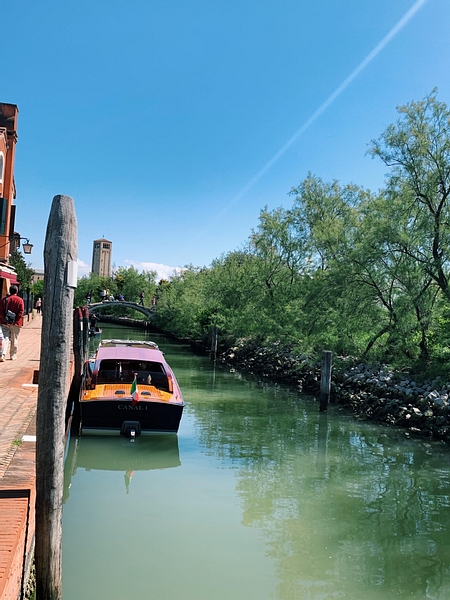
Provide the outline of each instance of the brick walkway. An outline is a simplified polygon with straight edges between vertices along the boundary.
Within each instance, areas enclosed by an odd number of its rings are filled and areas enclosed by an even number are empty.
[[[37,385],[33,385],[33,371],[39,369],[40,346],[41,336],[41,317],[35,314],[35,318],[25,322],[18,338],[18,351],[17,360],[12,361],[7,358],[0,366],[0,480],[4,476],[17,448],[13,441],[20,440],[35,415],[37,398]]]
[[[35,463],[35,417],[37,401],[37,385],[33,384],[34,371],[39,369],[41,333],[41,317],[35,314],[35,318],[25,322],[19,336],[18,357],[16,361],[7,360],[0,364],[0,600],[15,600],[28,567],[27,563],[31,555],[34,542]]]

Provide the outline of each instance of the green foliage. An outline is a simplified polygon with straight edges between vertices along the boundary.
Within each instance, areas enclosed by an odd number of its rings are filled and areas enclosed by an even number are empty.
[[[24,290],[31,286],[32,279],[34,274],[34,270],[31,265],[26,263],[22,254],[19,250],[15,250],[10,256],[9,263],[15,270],[17,274],[17,278],[20,284],[21,289]]]
[[[156,319],[158,325],[182,338],[207,340],[214,326],[218,327],[221,338],[229,344],[241,337],[283,343],[310,355],[327,348],[340,355],[407,365],[417,370],[432,370],[439,363],[444,370],[450,356],[450,227],[450,112],[445,104],[437,101],[435,90],[422,101],[398,107],[399,121],[388,127],[376,141],[372,141],[369,152],[390,167],[385,188],[376,194],[353,184],[328,183],[311,174],[291,191],[293,202],[290,209],[261,210],[258,225],[243,248],[223,255],[206,268],[187,267],[169,281],[161,281],[157,287],[152,274],[147,280],[133,269],[118,269],[113,281],[95,283],[122,290],[125,296],[137,298],[141,287],[157,298]]]
[[[92,303],[101,301],[100,293],[103,289],[107,290],[108,296],[116,296],[120,291],[124,296],[125,300],[138,303],[140,291],[144,291],[144,305],[149,306],[157,288],[156,283],[156,272],[152,271],[139,272],[133,267],[126,268],[120,267],[115,271],[113,276],[109,278],[100,277],[92,273],[79,279],[77,287],[74,297],[74,306],[82,306],[86,304],[86,296],[88,292],[92,292]],[[115,305],[103,310],[101,314],[112,314],[132,317],[137,319],[142,318],[135,310]]]
[[[41,279],[31,286],[31,290],[36,300],[39,296],[42,300],[43,297],[44,287],[44,281],[45,280]]]
[[[172,332],[180,338],[190,338],[195,339],[202,338],[203,332],[202,322],[199,317],[205,309],[204,270],[188,266],[169,281],[161,281],[156,291],[157,301],[155,313],[155,323]]]
[[[111,284],[111,278],[100,278],[97,274],[91,273],[78,279],[77,285],[74,296],[74,307],[83,306],[86,302],[85,298],[88,292],[92,291],[92,302],[100,301],[100,290],[108,288]]]
[[[156,277],[157,275],[155,271],[146,271],[140,272],[132,266],[127,268],[119,267],[116,271],[113,277],[114,285],[114,289],[121,292],[126,300],[139,303],[139,294],[144,290],[145,297],[144,302],[148,307],[156,289]]]
[[[399,213],[405,225],[403,235],[397,239],[397,250],[412,259],[441,290],[450,301],[450,290],[448,281],[450,254],[450,163],[450,112],[446,105],[437,100],[437,90],[434,91],[423,100],[398,107],[400,117],[396,123],[389,126],[378,140],[372,141],[370,151],[372,155],[380,158],[391,168],[387,182],[387,190],[392,199],[402,198],[402,205]]]

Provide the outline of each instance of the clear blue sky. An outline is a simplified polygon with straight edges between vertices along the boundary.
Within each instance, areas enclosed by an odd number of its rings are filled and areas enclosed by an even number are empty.
[[[102,236],[112,241],[114,265],[151,268],[153,263],[170,266],[209,265],[214,258],[235,249],[248,239],[263,207],[290,206],[289,190],[303,180],[309,170],[325,180],[357,183],[375,191],[383,185],[385,166],[366,155],[368,143],[396,119],[396,106],[421,99],[437,85],[439,99],[450,104],[450,0],[163,0],[96,0],[16,0],[3,9],[2,80],[0,101],[15,103],[19,108],[19,138],[16,157],[17,214],[16,230],[35,245],[30,259],[34,267],[43,268],[43,244],[52,197],[59,193],[73,196],[78,222],[80,273],[89,271],[93,240]]]

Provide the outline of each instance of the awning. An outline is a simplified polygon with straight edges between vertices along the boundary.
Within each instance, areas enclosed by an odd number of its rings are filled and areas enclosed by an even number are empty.
[[[10,285],[14,284],[18,285],[17,274],[12,272],[7,271],[3,269],[0,269],[0,277],[4,278],[9,280],[10,284]]]

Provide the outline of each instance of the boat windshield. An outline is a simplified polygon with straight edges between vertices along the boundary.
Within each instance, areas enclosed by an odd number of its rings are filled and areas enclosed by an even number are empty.
[[[104,360],[100,363],[97,380],[97,384],[116,383],[127,383],[131,384],[136,376],[138,384],[152,385],[164,391],[169,391],[169,383],[166,373],[162,364],[157,362],[150,362],[130,360]]]

